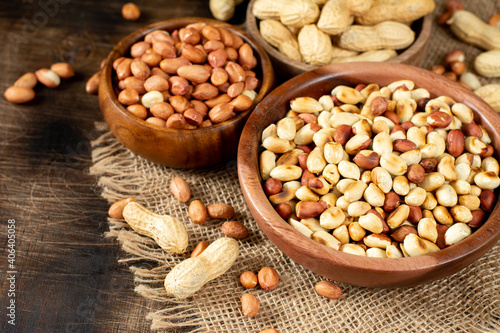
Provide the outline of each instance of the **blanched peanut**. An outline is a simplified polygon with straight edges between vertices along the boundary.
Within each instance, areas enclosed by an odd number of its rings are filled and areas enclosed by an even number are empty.
[[[270,136],[272,137],[267,137],[263,142],[262,144],[265,148],[274,153],[284,153],[288,152],[292,150],[292,145],[291,147],[290,141],[282,138],[274,137]]]
[[[309,218],[307,219],[301,219],[300,222],[301,223],[307,227],[312,231],[314,232],[317,231],[325,231],[329,230],[321,226],[319,220],[315,218]]]
[[[358,200],[362,198],[365,190],[367,187],[366,183],[360,180],[355,181],[355,182],[348,186],[344,193],[344,196],[348,202],[353,202]]]
[[[339,250],[341,246],[342,245],[340,241],[336,239],[333,235],[326,231],[320,230],[319,230],[312,233],[311,238],[312,239],[317,242],[335,250]]]
[[[454,205],[450,210],[450,212],[454,220],[458,222],[469,223],[472,219],[472,214],[470,210],[470,209],[465,206],[461,205]]]
[[[433,210],[432,212],[435,218],[439,223],[444,225],[448,225],[448,226],[453,224],[453,218],[446,208],[447,207],[441,206],[436,206]]]
[[[449,184],[444,184],[436,190],[435,194],[436,198],[437,199],[439,204],[446,207],[452,207],[456,205],[458,201],[458,198],[456,193],[452,186],[448,185]]]
[[[386,250],[384,249],[373,247],[371,247],[366,250],[366,255],[367,257],[382,258],[387,258]]]
[[[394,154],[395,153],[386,153],[380,156],[380,163],[381,167],[388,171],[390,173],[395,176],[403,175],[407,170],[407,165],[405,161],[400,157],[399,156]]]
[[[395,209],[388,217],[386,222],[391,229],[394,229],[398,227],[403,224],[403,223],[408,217],[410,213],[410,209],[409,206],[405,205],[401,205]]]
[[[470,211],[476,210],[480,207],[481,201],[478,196],[468,195],[461,195],[463,196],[459,196],[459,200],[458,203],[463,206],[467,207]]]
[[[403,245],[404,243],[404,249],[410,257],[413,257],[423,255],[429,253],[430,251],[428,247],[426,242],[421,238],[414,234],[409,234],[404,240]]]
[[[366,256],[366,252],[365,251],[361,246],[355,244],[349,243],[347,244],[343,244],[340,249],[340,251],[360,256]]]
[[[282,139],[289,140],[287,141],[293,140],[296,134],[295,122],[290,118],[284,118],[279,121],[278,122],[276,126],[277,128],[277,136]]]
[[[402,252],[395,246],[391,244],[392,245],[388,245],[386,249],[386,256],[389,258],[402,258],[403,256]]]
[[[426,196],[424,201],[421,206],[421,208],[426,210],[430,210],[434,209],[437,205],[438,203],[433,193],[431,192],[426,192]]]
[[[385,234],[380,233],[378,234],[370,234],[366,236],[363,238],[363,242],[367,247],[372,248],[386,249],[388,245],[391,245],[391,241],[390,237]]]
[[[321,213],[319,220],[320,226],[327,229],[334,229],[338,227],[343,223],[345,219],[345,215],[343,211],[338,207],[330,207]]]
[[[377,207],[382,207],[384,204],[385,199],[385,195],[383,191],[376,185],[374,183],[370,183],[366,189],[363,195],[363,197],[366,201],[368,203],[372,206]]]
[[[370,204],[364,201],[357,201],[350,203],[350,204],[347,211],[348,215],[354,217],[359,217],[366,214],[371,208]]]
[[[276,155],[272,152],[268,150],[266,150],[260,154],[259,159],[260,173],[263,179],[265,180],[271,177],[270,175],[271,171],[275,168],[276,164]]]
[[[488,172],[489,171],[494,172],[498,177],[500,170],[500,166],[498,162],[495,158],[491,157],[487,157],[482,160],[481,167],[483,170]]]
[[[442,174],[437,172],[432,172],[434,173],[429,173],[425,175],[424,180],[418,185],[421,187],[425,190],[430,192],[435,190],[442,186],[445,182],[445,178]]]
[[[424,202],[426,198],[426,191],[422,188],[421,187],[417,187],[413,189],[406,195],[405,199],[405,203],[410,206],[421,206]]]
[[[372,179],[373,183],[385,193],[387,194],[391,189],[393,185],[393,181],[391,176],[387,170],[381,167],[377,167],[372,170]]]
[[[494,172],[492,171],[487,171],[485,172],[480,172],[475,175],[473,179],[474,179],[474,183],[482,189],[484,190],[485,189],[492,190],[500,186],[500,179],[498,175]]]
[[[468,225],[464,223],[456,223],[452,225],[446,230],[444,238],[445,238],[445,245],[450,246],[457,243],[461,241],[470,235],[472,231]]]
[[[327,162],[332,164],[334,165],[339,164],[342,160],[344,156],[345,152],[341,144],[336,142],[327,142],[323,148],[324,152],[324,157]]]
[[[383,220],[380,215],[374,210],[370,210],[367,214],[360,217],[359,220],[359,226],[373,233],[378,234],[382,232],[383,230]],[[351,237],[352,239],[352,234]]]
[[[347,161],[343,160],[338,163],[338,170],[341,176],[345,178],[357,180],[360,178],[360,170],[358,166],[354,163]]]
[[[327,162],[325,159],[323,154],[323,150],[317,147],[313,149],[313,150],[308,156],[306,164],[309,171],[313,173],[321,173],[326,166]],[[359,173],[359,168],[358,171]]]
[[[432,218],[424,218],[419,221],[417,226],[418,236],[424,239],[426,239],[434,243],[436,242],[438,235],[436,225],[436,221]]]

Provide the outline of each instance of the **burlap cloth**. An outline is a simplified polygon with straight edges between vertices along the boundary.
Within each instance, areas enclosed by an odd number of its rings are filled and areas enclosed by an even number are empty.
[[[90,174],[97,176],[102,195],[111,203],[131,195],[154,212],[176,216],[185,224],[190,238],[188,252],[184,255],[169,255],[160,250],[151,239],[136,234],[121,220],[109,219],[109,231],[105,236],[116,238],[124,251],[118,260],[128,262],[135,278],[137,293],[151,300],[150,313],[143,314],[151,321],[152,330],[203,332],[254,332],[273,327],[283,332],[500,332],[500,243],[473,264],[453,275],[430,284],[404,289],[373,289],[356,287],[340,283],[344,295],[339,300],[331,300],[317,295],[313,286],[323,278],[294,263],[266,238],[253,219],[246,205],[239,186],[235,160],[209,169],[195,170],[177,170],[157,165],[135,155],[121,145],[102,124],[96,125],[103,130],[103,135],[93,142],[93,165],[90,169]],[[181,176],[191,185],[193,199],[200,199],[206,203],[225,202],[231,204],[237,212],[235,218],[249,228],[250,236],[240,242],[240,253],[236,262],[228,272],[206,285],[193,297],[180,301],[167,297],[163,287],[163,280],[171,268],[186,258],[197,243],[204,240],[210,242],[222,236],[220,221],[209,220],[205,225],[195,225],[188,217],[188,205],[179,203],[169,191],[169,183],[173,176]],[[240,296],[247,291],[239,284],[238,275],[247,269],[256,272],[263,266],[273,266],[280,274],[280,284],[274,291],[265,291],[258,287],[249,291],[260,300],[261,310],[255,318],[245,318],[241,312]],[[428,68],[442,62],[447,52],[457,48],[465,51],[467,64],[471,69],[473,60],[480,50],[458,41],[448,30],[434,24],[433,32],[421,67]],[[494,0],[466,1],[467,7],[486,21],[495,11],[497,4]],[[436,15],[442,13],[444,1],[437,1]]]

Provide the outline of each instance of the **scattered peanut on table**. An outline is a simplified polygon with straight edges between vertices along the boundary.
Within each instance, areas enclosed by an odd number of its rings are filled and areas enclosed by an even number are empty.
[[[139,19],[141,14],[140,10],[136,4],[132,3],[125,3],[122,7],[121,12],[124,19],[131,21],[135,21]]]
[[[274,289],[278,286],[279,282],[279,275],[275,269],[267,266],[260,269],[257,276],[258,278],[258,282],[261,288],[262,288],[269,291]]]
[[[242,273],[241,274],[239,279],[241,284],[244,288],[249,289],[254,288],[258,283],[258,279],[254,272],[249,271],[245,271]]]
[[[184,203],[188,202],[191,196],[191,191],[188,183],[181,177],[177,176],[173,177],[170,184],[170,188],[172,193],[179,202]]]
[[[254,295],[247,293],[242,295],[241,299],[242,311],[243,315],[250,318],[256,316],[258,313],[260,309],[260,303],[258,299]]]
[[[25,73],[14,82],[13,86],[8,87],[4,93],[4,96],[7,101],[17,104],[23,104],[32,101],[36,96],[34,89],[39,82],[46,87],[51,88],[57,88],[61,83],[61,79],[69,79],[75,75],[73,67],[69,63],[60,62],[52,64],[50,68],[42,68],[32,72]]]
[[[318,294],[325,297],[332,299],[337,299],[341,297],[342,293],[342,291],[340,287],[336,284],[332,282],[324,280],[319,282],[315,285],[315,289]]]
[[[226,236],[238,239],[242,239],[248,237],[249,233],[247,228],[241,223],[237,221],[227,221],[221,226],[221,230]]]
[[[495,197],[493,190],[500,186],[499,163],[493,156],[492,138],[484,127],[474,121],[474,113],[469,107],[446,96],[432,98],[425,87],[418,87],[410,80],[400,80],[383,87],[376,84],[360,84],[355,87],[337,86],[330,93],[319,98],[299,96],[290,101],[290,109],[282,119],[263,130],[261,139],[264,150],[259,157],[263,187],[278,214],[305,236],[330,248],[362,256],[390,258],[423,255],[452,245],[464,239],[483,224],[491,207],[490,201]]]

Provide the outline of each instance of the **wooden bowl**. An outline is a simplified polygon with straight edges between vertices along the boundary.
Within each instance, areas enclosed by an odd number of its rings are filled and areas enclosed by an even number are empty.
[[[295,60],[284,55],[266,41],[261,35],[259,29],[259,24],[260,20],[255,17],[252,12],[254,4],[256,0],[250,0],[249,4],[247,8],[246,19],[247,29],[250,34],[265,50],[268,54],[276,71],[286,78],[290,78],[304,72],[313,70],[319,67]],[[416,37],[414,43],[406,49],[398,51],[398,56],[388,61],[389,62],[401,63],[418,66],[421,61],[431,33],[433,18],[431,13],[416,21],[412,25],[412,29],[416,32]]]
[[[354,86],[359,83],[376,83],[382,86],[401,79],[412,79],[417,87],[429,89],[432,98],[442,95],[448,96],[471,107],[474,112],[476,122],[482,124],[490,133],[497,160],[500,150],[500,116],[480,98],[456,83],[450,80],[426,70],[404,64],[382,63],[375,66],[371,63],[350,63],[331,65],[297,76],[281,85],[264,98],[251,115],[243,130],[239,145],[237,164],[239,179],[246,203],[259,226],[274,244],[294,261],[308,269],[326,278],[358,286],[371,287],[407,287],[429,282],[454,273],[465,267],[480,257],[500,239],[500,205],[497,204],[486,222],[466,239],[454,245],[431,254],[408,258],[374,258],[358,256],[334,250],[316,242],[299,233],[278,215],[263,191],[258,160],[261,133],[266,127],[282,118],[289,109],[289,100],[301,96],[310,96],[316,98],[329,93],[334,86],[341,85]]]
[[[193,130],[173,129],[160,127],[147,122],[130,114],[118,100],[113,88],[112,79],[113,70],[112,65],[114,60],[128,53],[132,44],[143,39],[145,35],[152,31],[160,29],[171,31],[195,22],[203,22],[218,27],[223,27],[240,36],[252,47],[260,65],[254,69],[261,80],[261,87],[254,102],[254,106],[275,86],[275,76],[270,60],[262,47],[243,31],[229,24],[214,20],[205,18],[188,17],[168,20],[152,24],[132,33],[119,42],[112,50],[101,73],[101,80],[99,88],[99,104],[105,120],[113,134],[121,143],[135,153],[153,162],[176,168],[198,168],[210,166],[235,158],[240,134],[245,122],[252,111],[253,107],[222,123],[209,127]]]

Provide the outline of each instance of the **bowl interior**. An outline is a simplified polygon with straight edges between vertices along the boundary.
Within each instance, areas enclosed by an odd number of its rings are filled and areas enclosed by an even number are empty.
[[[115,137],[123,144],[135,153],[157,163],[179,168],[206,167],[234,157],[236,153],[239,136],[245,122],[257,103],[268,93],[275,84],[275,75],[269,58],[262,47],[243,31],[226,23],[206,18],[188,17],[159,22],[145,27],[132,33],[117,43],[108,56],[106,63],[102,71],[99,92],[100,107],[104,117]],[[154,125],[134,116],[118,101],[113,84],[113,63],[117,58],[128,54],[131,45],[143,39],[145,35],[155,30],[160,30],[172,31],[196,22],[202,22],[218,27],[223,27],[238,35],[251,46],[258,61],[258,66],[254,69],[261,81],[260,87],[252,107],[245,111],[239,113],[234,117],[224,122],[207,127],[194,130],[165,128]]]
[[[412,79],[417,87],[422,87],[430,91],[431,97],[448,96],[471,107],[475,114],[475,120],[486,128],[490,134],[497,159],[500,146],[499,134],[500,118],[484,101],[456,83],[426,70],[407,65],[386,63],[377,64],[369,63],[351,63],[330,65],[298,76],[284,83],[269,94],[258,106],[245,125],[240,142],[238,153],[238,172],[243,194],[251,212],[260,227],[273,243],[292,259],[303,266],[320,275],[338,281],[360,286],[375,287],[406,287],[432,281],[451,274],[466,266],[481,256],[497,242],[500,237],[499,204],[495,207],[488,220],[470,236],[458,244],[428,255],[418,257],[394,259],[361,257],[333,250],[313,241],[299,233],[277,214],[263,191],[258,162],[258,154],[262,130],[282,118],[289,109],[289,102],[293,97],[308,96],[318,98],[322,95],[329,94],[332,88],[338,85],[354,86],[359,83],[376,83],[382,86],[401,79]]]
[[[122,112],[135,121],[137,121],[145,126],[158,130],[170,132],[190,132],[190,130],[165,128],[152,124],[146,122],[130,114],[123,105],[119,103],[116,95],[113,90],[112,78],[113,70],[112,64],[117,58],[127,55],[132,45],[141,40],[149,33],[156,30],[165,30],[170,32],[192,23],[201,22],[215,26],[225,28],[238,35],[251,45],[255,55],[258,59],[258,65],[254,70],[261,79],[261,87],[254,102],[254,106],[247,110],[239,113],[233,118],[225,122],[214,125],[208,128],[201,128],[196,130],[200,132],[210,131],[223,126],[232,121],[240,118],[244,118],[252,111],[255,106],[266,94],[274,85],[274,72],[269,63],[269,59],[266,54],[265,50],[248,35],[240,29],[227,23],[207,18],[191,17],[180,18],[172,19],[155,23],[142,28],[130,34],[120,41],[115,46],[108,56],[105,67],[103,69],[103,75],[107,84],[111,90],[111,97],[114,103]]]
[[[254,16],[252,12],[254,3],[258,0],[251,0],[248,6],[246,16],[247,28],[251,36],[265,49],[273,63],[275,69],[282,73],[284,77],[290,78],[305,72],[317,69],[318,66],[307,64],[290,58],[284,55],[266,41],[261,35],[259,31],[259,24],[260,20]],[[416,33],[415,41],[406,49],[397,51],[399,55],[387,62],[391,62],[408,64],[418,66],[421,61],[432,30],[433,19],[432,12],[424,17],[412,23],[411,27]]]

